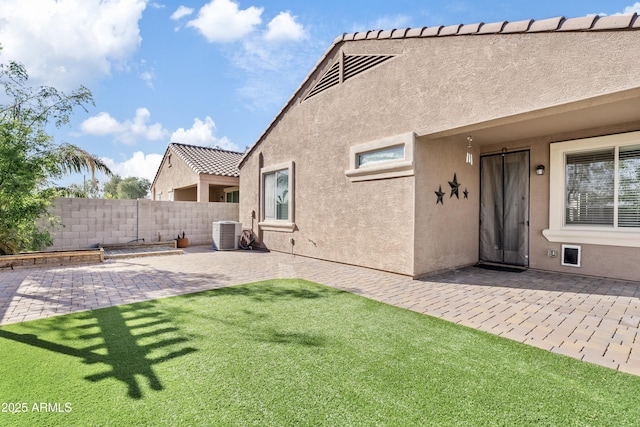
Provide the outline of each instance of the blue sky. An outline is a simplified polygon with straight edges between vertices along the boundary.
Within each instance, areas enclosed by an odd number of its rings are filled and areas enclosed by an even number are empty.
[[[548,18],[557,16],[576,17],[595,14],[640,13],[640,3],[632,0],[470,0],[422,1],[400,0],[337,1],[199,0],[171,1],[121,0],[3,0],[0,4],[0,63],[15,59],[26,66],[34,85],[47,84],[69,92],[83,84],[92,91],[95,103],[87,113],[78,110],[69,126],[52,131],[57,141],[73,143],[102,158],[120,175],[145,177],[152,180],[168,142],[177,142],[243,151],[252,145],[302,82],[337,36],[355,31]],[[81,182],[82,177],[74,176],[65,181]]]

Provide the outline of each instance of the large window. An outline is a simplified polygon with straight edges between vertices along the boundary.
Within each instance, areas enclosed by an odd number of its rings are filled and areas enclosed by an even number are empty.
[[[618,209],[617,215],[619,227],[640,227],[640,145],[620,147],[619,151],[618,160],[618,201],[617,205]]]
[[[542,232],[548,240],[556,242],[586,243],[640,247],[640,132],[629,133],[550,144],[550,198],[549,229]]]
[[[293,214],[294,202],[293,161],[268,167],[261,169],[261,188],[262,216],[260,225],[263,230],[280,231],[291,231],[295,228]]]
[[[598,225],[616,227],[640,227],[640,145],[610,147],[601,150],[571,153],[566,153],[565,171],[566,199],[566,225]]]

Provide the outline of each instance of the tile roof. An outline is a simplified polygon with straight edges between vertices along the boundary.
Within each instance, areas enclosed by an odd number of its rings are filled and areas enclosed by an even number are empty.
[[[213,175],[237,177],[239,176],[238,164],[244,153],[223,150],[223,149],[189,145],[177,143],[170,143],[167,151],[171,150],[176,154],[190,167],[198,174],[209,174]]]
[[[426,27],[397,29],[382,31],[378,30],[352,33],[345,33],[335,39],[332,46],[344,41],[368,39],[388,39],[426,37],[439,37],[461,35],[468,35],[549,32],[586,31],[613,30],[640,29],[640,19],[637,13],[632,14],[607,16],[601,17],[596,15],[574,18],[557,17],[540,20],[528,20],[513,22],[506,21],[491,23],[460,24],[445,26]]]
[[[242,156],[239,165],[241,165],[248,156],[269,132],[303,89],[313,74],[331,54],[337,46],[344,42],[367,40],[398,39],[414,38],[472,36],[499,34],[558,32],[613,31],[640,30],[640,17],[637,13],[620,15],[604,16],[595,15],[568,19],[562,16],[540,20],[526,20],[513,22],[505,21],[490,23],[460,24],[445,26],[423,27],[386,30],[374,30],[352,33],[344,33],[337,37],[291,97],[256,141]]]

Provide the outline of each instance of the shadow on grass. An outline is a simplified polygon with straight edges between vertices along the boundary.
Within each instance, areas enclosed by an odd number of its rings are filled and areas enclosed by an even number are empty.
[[[267,281],[247,285],[223,287],[218,289],[191,294],[185,297],[205,296],[210,297],[241,296],[250,298],[255,301],[260,302],[266,302],[279,301],[289,299],[293,300],[297,299],[306,300],[325,298],[346,292],[338,289],[326,287],[319,287],[315,289],[310,289],[302,287],[277,285],[279,286],[270,286],[271,281]],[[279,279],[272,283],[283,282]]]
[[[76,341],[92,343],[86,347],[78,348],[40,338],[34,333],[21,334],[0,329],[0,337],[61,354],[77,358],[84,364],[95,364],[106,365],[106,370],[86,376],[86,381],[97,382],[111,377],[127,385],[127,395],[134,399],[141,399],[143,395],[137,376],[143,376],[152,390],[158,391],[163,390],[162,383],[154,371],[153,366],[197,351],[197,349],[184,345],[190,340],[180,336],[178,328],[171,326],[171,321],[161,312],[148,310],[154,307],[154,303],[140,303],[133,306],[122,306],[96,310],[74,317],[86,323],[72,327],[81,335],[76,337]],[[37,331],[42,334],[57,329],[54,322],[58,319],[53,319],[53,329],[44,328]],[[96,332],[82,333],[82,331],[96,329]]]
[[[348,293],[341,290],[322,286],[301,280],[295,279],[292,283],[285,279],[279,279],[275,281],[266,281],[245,285],[227,287],[181,296],[182,299],[194,301],[203,297],[208,299],[231,298],[214,302],[226,306],[228,300],[237,308],[226,311],[226,315],[213,308],[207,312],[197,313],[198,316],[236,331],[239,335],[256,342],[283,345],[311,347],[320,347],[327,344],[327,338],[323,336],[305,330],[305,324],[299,324],[295,331],[279,329],[279,315],[287,316],[288,309],[298,309],[295,304],[316,300],[320,301],[335,296]],[[188,309],[175,307],[166,309],[176,315],[194,314]],[[245,297],[248,305],[238,302]]]

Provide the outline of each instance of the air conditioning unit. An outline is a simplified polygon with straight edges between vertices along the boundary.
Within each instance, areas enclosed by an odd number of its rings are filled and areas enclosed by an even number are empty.
[[[242,223],[234,221],[218,221],[213,223],[212,229],[213,239],[213,250],[234,250],[238,249],[238,244],[240,236],[242,232]]]

